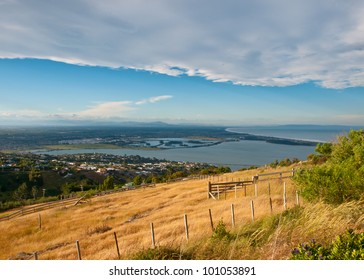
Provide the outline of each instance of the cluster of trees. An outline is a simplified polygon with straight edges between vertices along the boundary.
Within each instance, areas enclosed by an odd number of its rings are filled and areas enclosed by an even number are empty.
[[[28,181],[24,182],[13,192],[13,196],[14,200],[22,202],[27,199],[31,197],[34,199],[38,198],[37,197],[40,192],[40,187],[41,187],[43,183],[41,174],[38,170],[32,169],[28,174]]]
[[[30,204],[35,201],[40,201],[44,202],[46,200],[43,196],[43,179],[40,171],[33,169],[29,171],[23,171],[16,173],[12,173],[10,174],[6,172],[0,172],[0,211],[7,210],[16,207],[24,205]]]
[[[337,204],[347,201],[359,199],[363,197],[364,191],[364,130],[351,130],[348,135],[339,137],[337,143],[318,144],[316,148],[316,154],[310,157],[314,163],[321,163],[315,165],[309,169],[304,169],[296,173],[294,180],[299,186],[304,197],[311,201],[322,200],[328,203]]]
[[[291,165],[299,162],[301,161],[297,158],[293,158],[292,160],[288,158],[284,158],[284,159],[280,161],[276,160],[268,165],[273,168],[280,167],[290,166]]]
[[[230,173],[231,171],[230,167],[224,166],[214,167],[216,166],[212,166],[201,170],[200,174],[203,175],[213,175],[217,174]]]

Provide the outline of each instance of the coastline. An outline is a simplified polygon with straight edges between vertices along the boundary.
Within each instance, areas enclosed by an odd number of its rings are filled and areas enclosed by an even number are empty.
[[[247,133],[243,132],[236,131],[232,128],[227,128],[224,130],[231,133],[235,133],[241,135],[238,139],[242,140],[263,141],[274,144],[290,145],[311,146],[315,146],[320,143],[324,143],[327,141],[314,140],[300,139],[298,138],[280,137],[263,135]]]

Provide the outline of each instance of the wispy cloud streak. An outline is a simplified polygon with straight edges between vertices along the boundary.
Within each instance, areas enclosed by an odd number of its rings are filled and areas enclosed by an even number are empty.
[[[170,99],[174,96],[168,95],[161,95],[152,97],[138,101],[120,101],[98,102],[91,105],[86,109],[74,112],[69,112],[62,110],[58,113],[49,113],[37,110],[25,109],[9,111],[0,111],[0,119],[25,119],[29,118],[34,119],[44,119],[51,120],[53,119],[60,120],[116,120],[126,118],[131,112],[139,110],[139,105],[148,104],[148,103],[152,104]]]
[[[150,103],[155,103],[165,100],[171,99],[174,96],[168,95],[161,95],[163,96],[159,96],[151,97],[147,99],[145,99],[135,102],[136,105],[140,105]]]

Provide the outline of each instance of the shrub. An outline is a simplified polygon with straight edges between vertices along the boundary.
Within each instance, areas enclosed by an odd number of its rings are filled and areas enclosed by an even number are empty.
[[[304,244],[300,244],[297,248],[294,248],[291,252],[292,255],[290,259],[293,260],[322,260],[327,259],[327,257],[330,253],[330,251],[326,248],[320,244],[317,244],[314,239],[308,243]]]
[[[22,206],[22,203],[18,201],[7,201],[5,202],[0,202],[0,212],[3,211],[8,211],[6,210],[12,209],[17,207]]]
[[[321,199],[328,203],[337,204],[347,201],[360,199],[364,191],[364,130],[355,131],[351,130],[347,137],[341,136],[336,144],[332,145],[319,144],[316,150],[320,152],[327,160],[324,164],[314,166],[313,168],[304,170],[297,172],[294,178],[295,182],[300,186],[303,196],[308,200],[312,201]]]
[[[279,166],[283,167],[288,166],[289,166],[293,163],[292,162],[289,158],[286,158],[284,159],[279,162]]]
[[[190,253],[184,252],[182,252],[178,249],[173,248],[169,247],[158,247],[154,249],[151,249],[143,250],[135,254],[132,258],[132,259],[137,260],[189,260],[193,259],[193,257]]]
[[[364,232],[359,234],[355,234],[353,230],[348,230],[346,233],[338,237],[333,243],[331,247],[331,254],[330,259],[341,260],[364,260]]]
[[[224,240],[229,241],[235,238],[235,236],[229,232],[226,228],[226,226],[223,221],[222,219],[221,219],[218,224],[214,230],[212,235],[212,239]]]
[[[313,240],[306,244],[301,244],[296,248],[291,251],[291,258],[289,259],[296,260],[364,260],[364,232],[357,234],[352,230],[350,228],[347,232],[339,236],[327,247],[323,245],[317,243]]]

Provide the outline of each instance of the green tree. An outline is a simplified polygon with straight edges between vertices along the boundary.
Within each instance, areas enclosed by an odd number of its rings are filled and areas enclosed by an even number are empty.
[[[14,191],[13,196],[15,200],[21,202],[23,204],[25,199],[27,199],[29,191],[28,192],[28,187],[26,183],[23,183]]]
[[[203,168],[200,172],[201,175],[208,175],[212,173],[210,169],[206,168],[204,170]]]
[[[278,166],[279,162],[278,160],[273,161],[275,162],[270,163],[270,167],[275,168]]]
[[[133,182],[135,186],[138,186],[142,184],[143,180],[141,176],[139,175],[138,175],[134,177]]]
[[[114,177],[112,176],[107,176],[104,181],[100,188],[102,190],[114,189]]]
[[[43,182],[42,181],[42,176],[40,172],[40,171],[33,169],[31,169],[28,175],[28,178],[30,183],[35,185],[37,186],[41,186]]]
[[[279,166],[283,167],[288,166],[290,166],[292,163],[290,159],[288,158],[286,158],[284,159],[279,162]]]
[[[38,191],[39,191],[37,187],[35,186],[33,186],[31,190],[31,191],[34,201],[37,197]]]
[[[62,194],[66,195],[70,194],[71,190],[71,186],[68,182],[66,183],[61,186],[61,188]]]
[[[151,181],[154,185],[155,184],[160,182],[160,179],[155,175],[153,175],[151,179]]]
[[[4,172],[4,168],[5,162],[1,157],[0,159],[0,165],[2,168],[2,172]]]
[[[330,157],[333,149],[333,144],[331,143],[320,143],[316,146],[315,150],[317,153],[321,155],[326,157]]]
[[[226,166],[220,166],[218,167],[216,172],[219,174],[224,173],[229,173],[231,172],[231,168]]]
[[[187,176],[186,172],[181,171],[178,171],[174,172],[172,175],[171,173],[170,179],[174,179],[186,177]]]
[[[315,151],[317,153],[308,155],[307,159],[313,163],[314,164],[321,164],[326,162],[331,156],[333,149],[333,144],[331,143],[320,143],[316,146]]]
[[[81,190],[84,190],[86,186],[87,187],[89,184],[89,182],[87,178],[85,178],[78,182],[78,184]]]
[[[32,161],[30,159],[26,158],[21,158],[19,162],[19,166],[24,172],[27,169],[31,169],[32,163]]]

